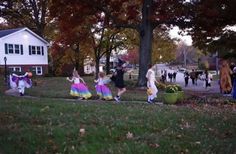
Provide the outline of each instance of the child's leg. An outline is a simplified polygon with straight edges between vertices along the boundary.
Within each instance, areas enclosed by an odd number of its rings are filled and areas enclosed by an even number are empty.
[[[123,88],[118,90],[118,94],[119,98],[125,91],[126,93],[126,88]]]
[[[25,84],[23,80],[20,80],[18,84],[18,89],[21,96],[24,95],[25,89]]]

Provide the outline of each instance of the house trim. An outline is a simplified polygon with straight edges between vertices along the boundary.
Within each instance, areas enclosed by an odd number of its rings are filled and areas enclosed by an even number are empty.
[[[21,29],[20,29],[17,31],[2,37],[0,38],[3,39],[9,37],[15,34],[19,33],[23,31],[27,31],[43,42],[48,46],[49,46],[49,43],[44,39],[32,31],[26,27],[25,27]]]

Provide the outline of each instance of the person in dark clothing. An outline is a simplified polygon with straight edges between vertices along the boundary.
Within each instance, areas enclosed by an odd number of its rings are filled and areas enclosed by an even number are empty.
[[[173,82],[176,82],[176,78],[177,72],[175,70],[173,73]]]
[[[124,72],[125,74],[124,62],[123,62],[120,60],[116,69],[115,76],[115,86],[117,89],[117,96],[116,96],[113,98],[117,101],[115,102],[120,102],[121,95],[125,92],[126,92],[126,90],[124,82]]]
[[[232,62],[230,65],[230,67],[232,74],[230,74],[231,81],[232,87],[234,83],[234,79],[233,70],[235,67],[236,66],[235,63]]]
[[[205,70],[205,88],[210,87],[211,86],[209,82],[209,74],[207,70]]]
[[[185,71],[184,76],[185,83],[185,87],[187,87],[188,86],[189,74],[187,71]]]
[[[172,73],[168,73],[168,77],[170,81],[171,83],[172,81],[173,74]]]
[[[190,72],[190,77],[192,81],[192,85],[195,85],[196,75],[196,73],[193,68],[191,74]]]

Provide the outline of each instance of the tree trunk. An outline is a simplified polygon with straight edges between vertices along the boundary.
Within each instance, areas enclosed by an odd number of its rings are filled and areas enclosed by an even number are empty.
[[[151,64],[151,58],[152,46],[153,32],[153,28],[152,23],[150,19],[151,15],[151,10],[150,6],[152,6],[152,0],[144,0],[144,2],[142,10],[142,23],[141,23],[139,32],[140,36],[140,47],[139,52],[140,56],[139,61],[139,74],[138,81],[137,85],[141,87],[146,86],[146,73],[148,69],[148,64]]]
[[[106,57],[106,74],[109,74],[110,72],[110,58],[111,52],[107,52]]]
[[[99,70],[99,66],[100,62],[99,64],[100,58],[96,57],[95,62],[95,72],[96,70],[95,75],[96,80],[98,77]]]

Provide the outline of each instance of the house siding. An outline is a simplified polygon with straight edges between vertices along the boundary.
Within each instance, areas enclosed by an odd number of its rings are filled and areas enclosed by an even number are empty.
[[[32,70],[32,67],[42,67],[42,76],[46,74],[48,74],[48,65],[37,65],[34,64],[30,65],[7,65],[8,74],[12,72],[9,72],[9,68],[15,67],[19,67],[21,68],[21,72],[25,73],[23,72],[28,72]],[[3,74],[4,74],[5,68],[5,66],[1,65],[0,68],[0,73]]]
[[[3,70],[4,68],[5,63],[4,61],[4,57],[8,58],[7,59],[7,63],[6,61],[8,67],[15,67],[20,66],[22,67],[22,71],[28,71],[30,67],[35,66],[42,66],[43,70],[43,74],[46,74],[48,71],[48,50],[47,43],[46,43],[37,37],[29,31],[26,28],[25,30],[17,32],[14,33],[4,37],[0,38],[0,66]],[[10,54],[6,52],[5,48],[6,44],[16,44],[20,45],[20,53],[18,54]],[[29,46],[36,46],[40,47],[41,51],[41,54],[30,55],[29,52]]]

